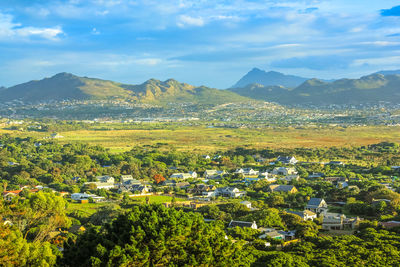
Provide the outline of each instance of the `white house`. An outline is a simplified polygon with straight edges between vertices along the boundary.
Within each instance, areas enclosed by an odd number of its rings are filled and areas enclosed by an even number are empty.
[[[97,189],[107,189],[107,190],[115,187],[114,182],[115,182],[115,178],[110,176],[97,176],[96,179],[98,181],[94,182],[86,182],[85,185],[94,184],[96,185]]]
[[[222,170],[223,171],[217,170],[206,170],[203,175],[205,177],[203,178],[210,179],[214,179],[221,178],[225,175],[228,174],[226,171]]]
[[[242,201],[239,203],[245,206],[250,209],[253,207],[250,205],[252,205],[250,201]]]
[[[278,156],[277,161],[282,163],[285,164],[295,164],[299,161],[294,158],[296,157],[291,156]]]
[[[170,178],[181,179],[197,178],[197,173],[193,171],[186,173],[175,173],[170,176]]]
[[[292,175],[297,174],[297,172],[295,168],[278,167],[276,168],[274,168],[272,173],[276,175]]]
[[[95,202],[100,201],[104,199],[104,197],[101,197],[93,194],[79,193],[74,193],[71,195],[71,199],[79,201],[80,200],[89,200],[87,199],[92,198]]]
[[[240,169],[236,169],[235,173],[237,174],[250,175],[258,175],[259,173],[259,172],[254,170],[251,168],[238,168]]]
[[[237,221],[231,220],[231,221],[228,226],[230,228],[235,227],[239,227],[243,228],[246,227],[254,229],[256,229],[258,228],[256,223],[255,221],[251,222],[241,221]]]

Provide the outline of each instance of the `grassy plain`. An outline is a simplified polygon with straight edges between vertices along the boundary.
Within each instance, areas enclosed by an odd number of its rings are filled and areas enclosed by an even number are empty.
[[[211,152],[219,150],[226,150],[239,146],[251,148],[262,148],[269,147],[273,148],[316,147],[343,147],[365,145],[385,141],[400,142],[400,126],[373,126],[331,127],[316,128],[310,127],[298,128],[290,127],[260,128],[256,129],[242,128],[208,128],[204,125],[198,126],[173,126],[169,125],[153,127],[150,123],[146,126],[140,125],[114,125],[110,124],[107,128],[58,132],[65,138],[55,139],[59,143],[80,142],[104,146],[114,152],[120,152],[127,151],[136,146],[158,145],[161,150],[174,147],[178,150],[185,151]],[[12,136],[24,137],[29,136],[40,138],[48,137],[51,133],[21,131],[0,129],[0,134],[8,133]]]

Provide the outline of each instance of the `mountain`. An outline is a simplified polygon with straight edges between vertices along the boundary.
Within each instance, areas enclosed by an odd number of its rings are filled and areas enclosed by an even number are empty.
[[[106,80],[76,76],[69,73],[60,73],[48,78],[32,81],[0,90],[0,99],[5,102],[13,100],[20,100],[31,103],[47,101],[74,100],[98,100],[115,99],[126,100],[143,103],[156,103],[160,104],[172,102],[189,102],[201,104],[221,104],[231,102],[237,102],[250,101],[251,99],[245,97],[229,91],[214,89],[202,86],[198,87],[194,86],[171,79],[163,82],[155,79],[151,79],[140,85],[134,85],[124,84]]]
[[[243,88],[233,88],[229,89],[229,90],[238,94],[244,96],[256,99],[276,99],[276,96],[282,95],[287,93],[288,89],[282,86],[265,86],[260,84],[254,83],[255,84],[250,84],[246,86]]]
[[[282,73],[273,71],[266,72],[257,68],[253,68],[253,69],[240,79],[236,84],[231,87],[234,88],[238,88],[245,87],[250,84],[256,84],[254,83],[260,84],[266,86],[277,86],[275,85],[282,86],[292,88],[298,86],[308,79],[306,78],[290,75],[286,75]]]
[[[252,85],[242,88],[228,89],[241,95],[250,97],[266,101],[276,102],[280,104],[289,105],[300,105],[309,104],[317,106],[335,104],[364,104],[368,103],[373,104],[383,101],[395,104],[399,103],[400,99],[400,75],[392,75],[372,74],[356,79],[342,79],[331,82],[327,82],[319,79],[311,79],[304,82],[296,88],[290,90],[282,87],[276,87],[256,85]]]
[[[383,70],[385,71],[381,71],[374,73],[376,74],[391,75],[400,74],[400,70]]]

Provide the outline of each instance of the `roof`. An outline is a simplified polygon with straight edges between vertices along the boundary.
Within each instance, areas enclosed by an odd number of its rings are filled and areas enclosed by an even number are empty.
[[[296,189],[295,186],[291,185],[270,185],[270,187],[269,187],[271,191],[280,192],[289,192],[294,189]]]
[[[249,227],[251,228],[255,222],[238,221],[236,221],[232,220],[229,224],[229,227],[237,227],[235,226],[242,227]]]
[[[310,198],[309,202],[308,202],[307,206],[316,206],[318,207],[321,203],[323,200],[322,198]]]

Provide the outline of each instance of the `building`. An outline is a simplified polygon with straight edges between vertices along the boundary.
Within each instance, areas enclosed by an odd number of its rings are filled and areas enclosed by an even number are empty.
[[[170,176],[170,178],[181,179],[197,178],[197,173],[193,171],[192,172],[184,173],[175,173]]]
[[[300,176],[296,174],[292,174],[294,175],[288,175],[281,179],[289,182],[290,182],[294,180],[297,181],[300,179]]]
[[[328,165],[333,165],[340,166],[344,166],[344,163],[341,161],[330,161],[330,162],[326,164]]]
[[[231,220],[228,226],[230,228],[235,227],[239,227],[243,228],[245,227],[249,228],[256,229],[258,228],[256,223],[255,221],[251,222],[241,221],[237,221]]]
[[[344,214],[330,213],[325,213],[323,216],[322,229],[329,230],[345,230],[354,229],[358,226],[360,221],[359,217],[353,218],[347,218]]]
[[[213,185],[200,184],[196,184],[193,189],[187,190],[189,191],[188,193],[196,194],[198,195],[202,195],[204,191],[205,192],[214,192],[216,189],[217,188]]]
[[[285,235],[279,231],[278,231],[274,229],[269,229],[269,230],[264,232],[264,233],[259,236],[258,237],[258,238],[263,239],[268,238],[266,237],[278,240],[285,240]]]
[[[205,177],[203,178],[210,179],[218,179],[222,178],[229,173],[225,172],[227,171],[221,170],[223,171],[217,170],[206,170],[203,175]]]
[[[309,210],[299,211],[292,211],[288,210],[285,212],[296,215],[300,217],[305,221],[309,220],[313,221],[316,217],[317,219],[317,214]]]
[[[274,184],[269,186],[269,190],[272,192],[281,192],[292,193],[296,193],[298,191],[295,186],[291,185],[278,185]]]
[[[114,177],[108,176],[97,176],[96,178],[96,182],[86,182],[85,185],[95,184],[97,189],[107,189],[105,190],[111,189],[115,187],[115,183],[114,185],[115,180]]]
[[[380,222],[379,224],[384,228],[388,229],[396,227],[399,227],[400,225],[400,221],[389,221],[387,222]]]
[[[275,161],[280,162],[284,164],[295,164],[299,161],[294,158],[296,157],[290,156],[278,156],[277,160]]]
[[[103,197],[98,196],[93,194],[81,193],[75,193],[71,194],[71,199],[78,201],[87,200],[90,198],[95,202],[99,202],[105,200],[105,198]]]
[[[285,176],[290,175],[294,175],[298,174],[295,168],[279,167],[277,167],[273,169],[272,174],[279,175],[283,175]]]
[[[243,174],[245,176],[254,176],[259,174],[259,172],[254,170],[251,168],[238,168],[240,169],[236,169],[235,174]]]
[[[311,174],[309,174],[308,178],[311,178],[309,179],[314,178],[321,178],[325,176],[325,175],[324,173],[314,172]]]
[[[246,191],[241,191],[237,188],[231,187],[225,187],[221,188],[217,188],[215,191],[215,196],[220,196],[234,198],[242,197],[246,195]]]
[[[250,201],[242,201],[239,203],[245,206],[250,209],[252,208],[251,205],[252,205]]]
[[[310,198],[307,205],[305,209],[313,212],[319,214],[326,211],[328,208],[328,206],[324,199],[320,198]]]

